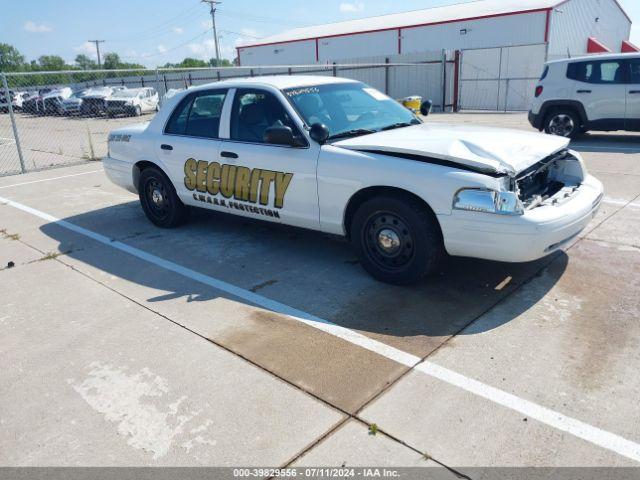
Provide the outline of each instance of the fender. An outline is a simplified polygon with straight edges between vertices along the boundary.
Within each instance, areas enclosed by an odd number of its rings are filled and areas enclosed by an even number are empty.
[[[578,114],[583,125],[587,124],[589,120],[585,109],[583,105],[580,101],[572,100],[548,100],[541,106],[539,117],[541,122],[544,122],[544,120],[551,109],[559,107],[569,107],[575,110]]]

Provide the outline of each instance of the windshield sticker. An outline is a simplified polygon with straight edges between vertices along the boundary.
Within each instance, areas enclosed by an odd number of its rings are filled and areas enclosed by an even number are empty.
[[[364,88],[363,91],[364,91],[372,97],[377,100],[382,101],[391,100],[388,96],[377,90],[373,88]]]
[[[305,88],[299,88],[292,90],[286,91],[287,96],[290,97],[295,97],[304,94],[319,94],[321,90],[317,87],[307,87]]]
[[[184,163],[184,186],[193,193],[194,200],[272,217],[280,218],[278,211],[257,207],[250,204],[259,204],[267,207],[271,202],[270,198],[273,190],[273,207],[278,210],[284,207],[285,196],[293,177],[293,173],[289,173],[260,169],[251,169],[247,167],[203,161],[190,158]],[[225,200],[232,199],[249,204],[242,204]]]

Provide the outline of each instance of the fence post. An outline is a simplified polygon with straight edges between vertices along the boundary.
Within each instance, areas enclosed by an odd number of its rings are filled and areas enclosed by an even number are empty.
[[[141,86],[144,87],[145,87],[145,85],[144,76],[141,76]]]
[[[444,113],[446,109],[447,89],[447,79],[446,70],[447,60],[446,51],[444,48],[442,51],[442,58],[441,62],[442,68],[442,112]]]
[[[388,57],[386,58],[385,59],[385,64],[388,64],[385,67],[385,90],[384,94],[389,95],[390,81],[390,68],[388,65],[390,63],[390,59]]]
[[[188,76],[189,86],[192,86],[193,84],[192,76],[190,72],[189,71]]]
[[[2,72],[2,83],[4,90],[4,95],[7,102],[8,108],[14,136],[14,140],[16,145],[17,151],[19,158],[21,170],[21,173],[26,173],[26,169],[18,132],[13,109],[11,96],[9,90],[6,75]]]
[[[160,82],[159,72],[158,68],[155,69],[156,87],[156,91],[158,92],[159,98],[159,104],[161,107],[163,103],[163,99],[164,95],[161,95]]]
[[[336,66],[336,62],[333,62],[333,76],[336,77],[338,72],[338,67]]]
[[[510,83],[510,78],[507,78],[506,81],[506,88],[504,106],[504,112],[506,113],[508,110],[508,99]]]

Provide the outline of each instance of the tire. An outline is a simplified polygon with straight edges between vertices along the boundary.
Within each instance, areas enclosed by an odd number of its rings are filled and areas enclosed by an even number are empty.
[[[189,210],[179,199],[173,186],[168,178],[159,168],[150,167],[143,170],[140,176],[138,187],[139,197],[141,205],[147,217],[152,223],[161,228],[174,228],[185,222],[188,218]]]
[[[134,111],[134,116],[139,117],[142,115],[142,111],[140,106],[135,106]]]
[[[432,212],[415,199],[399,195],[382,195],[365,201],[356,211],[351,222],[351,242],[364,269],[375,278],[383,282],[398,285],[407,285],[417,282],[435,270],[444,254],[442,235],[436,219]]]
[[[556,109],[550,112],[545,119],[544,126],[545,133],[568,138],[575,138],[583,132],[582,122],[573,109]]]

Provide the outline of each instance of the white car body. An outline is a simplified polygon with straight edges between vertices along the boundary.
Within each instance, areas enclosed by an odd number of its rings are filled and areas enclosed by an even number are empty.
[[[153,112],[159,108],[159,96],[156,90],[150,87],[142,87],[144,88],[122,90],[113,92],[111,96],[106,99],[106,108],[107,114],[112,115],[120,114],[137,115],[144,113]]]
[[[221,82],[194,88],[170,98],[152,121],[116,130],[109,136],[109,155],[102,160],[107,175],[116,184],[132,192],[137,192],[141,166],[151,163],[161,169],[171,181],[180,200],[185,204],[340,235],[349,235],[349,207],[363,192],[396,191],[419,198],[432,210],[440,228],[446,251],[451,255],[511,262],[524,262],[541,258],[560,248],[582,231],[594,216],[603,195],[602,183],[587,173],[579,154],[567,150],[569,141],[559,137],[519,131],[457,125],[423,124],[323,143],[312,140],[309,128],[285,95],[284,90],[358,82],[328,77],[275,76]],[[305,146],[298,147],[235,141],[230,136],[231,109],[238,90],[246,88],[269,92],[277,98],[304,136]],[[196,138],[165,133],[165,126],[185,96],[207,90],[227,90],[221,115],[218,139]],[[248,199],[237,191],[213,194],[203,184],[191,189],[196,160],[202,169],[194,179],[204,183],[206,170],[223,172],[218,180],[224,184],[224,170],[236,172],[242,167],[275,173],[262,203],[256,198]],[[519,214],[486,213],[477,209],[474,203],[479,195],[478,206],[488,198],[516,202],[515,184],[521,174],[539,166],[551,176],[563,186],[547,198],[529,198]],[[364,89],[382,101],[393,101],[374,89]],[[285,176],[290,176],[288,187],[279,195]],[[232,151],[238,158],[228,158]]]
[[[538,129],[563,136],[574,136],[589,130],[604,131],[623,130],[640,131],[640,52],[629,54],[606,54],[560,60],[547,63],[542,77],[537,85],[529,116],[530,123]]]

